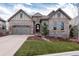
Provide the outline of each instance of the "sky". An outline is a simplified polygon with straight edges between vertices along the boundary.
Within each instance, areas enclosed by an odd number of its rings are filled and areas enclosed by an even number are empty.
[[[0,17],[4,19],[5,20],[6,20],[12,16],[14,14],[20,9],[23,9],[27,14],[32,15],[36,13],[37,12],[39,12],[44,15],[48,15],[51,11],[56,10],[59,8],[60,8],[64,11],[72,18],[76,17],[78,15],[78,11],[79,3],[0,3]]]

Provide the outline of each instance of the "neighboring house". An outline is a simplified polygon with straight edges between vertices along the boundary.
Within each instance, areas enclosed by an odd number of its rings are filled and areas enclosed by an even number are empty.
[[[6,21],[4,21],[1,17],[0,20],[0,35],[4,35],[6,31]]]
[[[69,38],[69,31],[70,33],[69,26],[69,22],[71,19],[64,11],[59,8],[58,10],[54,11],[53,11],[46,16],[39,13],[34,14],[31,18],[27,13],[26,13],[22,10],[20,10],[11,17],[8,19],[8,20],[10,27],[9,28],[10,34],[35,34],[43,32],[42,31],[42,26],[45,22],[48,26],[49,34],[47,35],[57,37]]]

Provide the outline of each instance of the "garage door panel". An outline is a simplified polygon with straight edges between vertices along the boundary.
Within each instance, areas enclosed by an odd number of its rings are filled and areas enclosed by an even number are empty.
[[[22,26],[24,27],[20,26],[22,27],[13,27],[13,32],[11,33],[16,34],[20,34],[18,35],[27,34],[31,34],[31,28],[30,27],[26,27]]]

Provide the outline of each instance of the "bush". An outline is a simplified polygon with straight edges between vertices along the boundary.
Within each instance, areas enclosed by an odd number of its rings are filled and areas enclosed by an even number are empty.
[[[46,36],[47,34],[48,36],[48,26],[45,22],[44,25],[42,27],[42,35]]]
[[[79,26],[75,26],[71,28],[70,33],[70,37],[74,37],[74,38],[78,36],[78,30],[79,32],[78,27]]]

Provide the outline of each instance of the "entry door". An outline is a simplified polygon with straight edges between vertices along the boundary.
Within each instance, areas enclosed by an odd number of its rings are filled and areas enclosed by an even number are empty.
[[[40,24],[36,24],[36,31],[37,33],[40,32]]]

